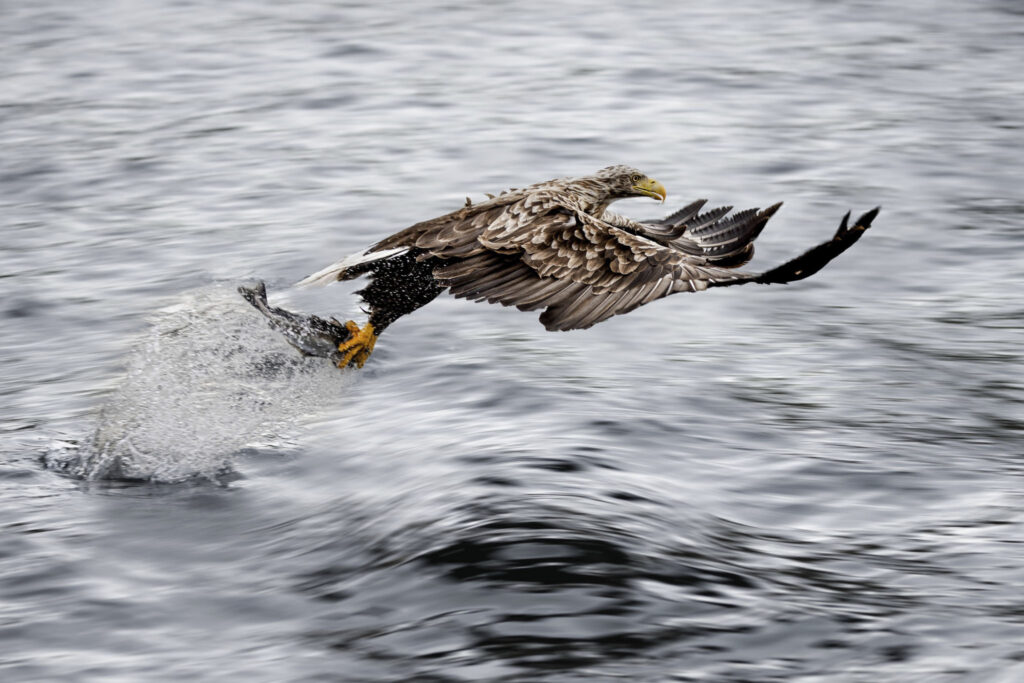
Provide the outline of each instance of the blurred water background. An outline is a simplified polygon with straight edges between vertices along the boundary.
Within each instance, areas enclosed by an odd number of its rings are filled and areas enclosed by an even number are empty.
[[[1024,10],[1016,0],[868,2],[823,1],[646,3],[67,2],[0,2],[0,681],[1024,681],[1024,229]],[[864,240],[812,280],[783,288],[741,288],[670,297],[581,333],[547,334],[531,314],[443,298],[390,328],[364,371],[349,374],[297,356],[233,293],[236,283],[266,277],[280,304],[342,317],[359,314],[349,286],[299,297],[287,284],[399,228],[508,187],[593,171],[611,163],[631,163],[667,185],[669,203],[621,202],[618,211],[653,218],[698,196],[743,207],[787,202],[760,239],[756,266],[773,264],[828,236],[846,210],[884,209]],[[143,484],[104,479],[125,473],[150,479]]]

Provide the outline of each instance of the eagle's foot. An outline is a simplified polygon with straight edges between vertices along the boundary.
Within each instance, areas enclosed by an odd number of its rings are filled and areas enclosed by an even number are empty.
[[[342,355],[342,360],[337,364],[340,369],[352,364],[361,369],[372,352],[377,339],[377,335],[372,324],[368,323],[361,328],[352,320],[345,322],[345,327],[350,333],[349,338],[338,346],[338,350]]]

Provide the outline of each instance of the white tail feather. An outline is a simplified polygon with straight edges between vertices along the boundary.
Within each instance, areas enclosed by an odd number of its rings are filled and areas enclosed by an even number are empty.
[[[313,286],[323,286],[342,279],[346,270],[357,265],[385,259],[408,252],[410,247],[400,247],[372,252],[368,250],[350,256],[308,276],[295,285],[304,287]]]

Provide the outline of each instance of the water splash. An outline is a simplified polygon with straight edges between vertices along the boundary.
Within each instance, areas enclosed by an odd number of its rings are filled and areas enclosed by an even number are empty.
[[[74,455],[64,442],[48,456],[49,465],[87,479],[136,479],[165,482],[214,477],[230,470],[233,456],[246,445],[278,438],[301,418],[318,412],[324,405],[335,405],[353,379],[322,359],[301,357],[231,287],[216,285],[183,295],[180,301],[152,316],[150,329],[129,356],[125,378],[102,408],[93,436]]]

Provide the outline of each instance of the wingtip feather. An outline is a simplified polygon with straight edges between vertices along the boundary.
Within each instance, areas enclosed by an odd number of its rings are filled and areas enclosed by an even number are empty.
[[[870,227],[873,221],[877,216],[881,210],[881,206],[877,206],[863,215],[856,220],[856,225],[866,228]]]

